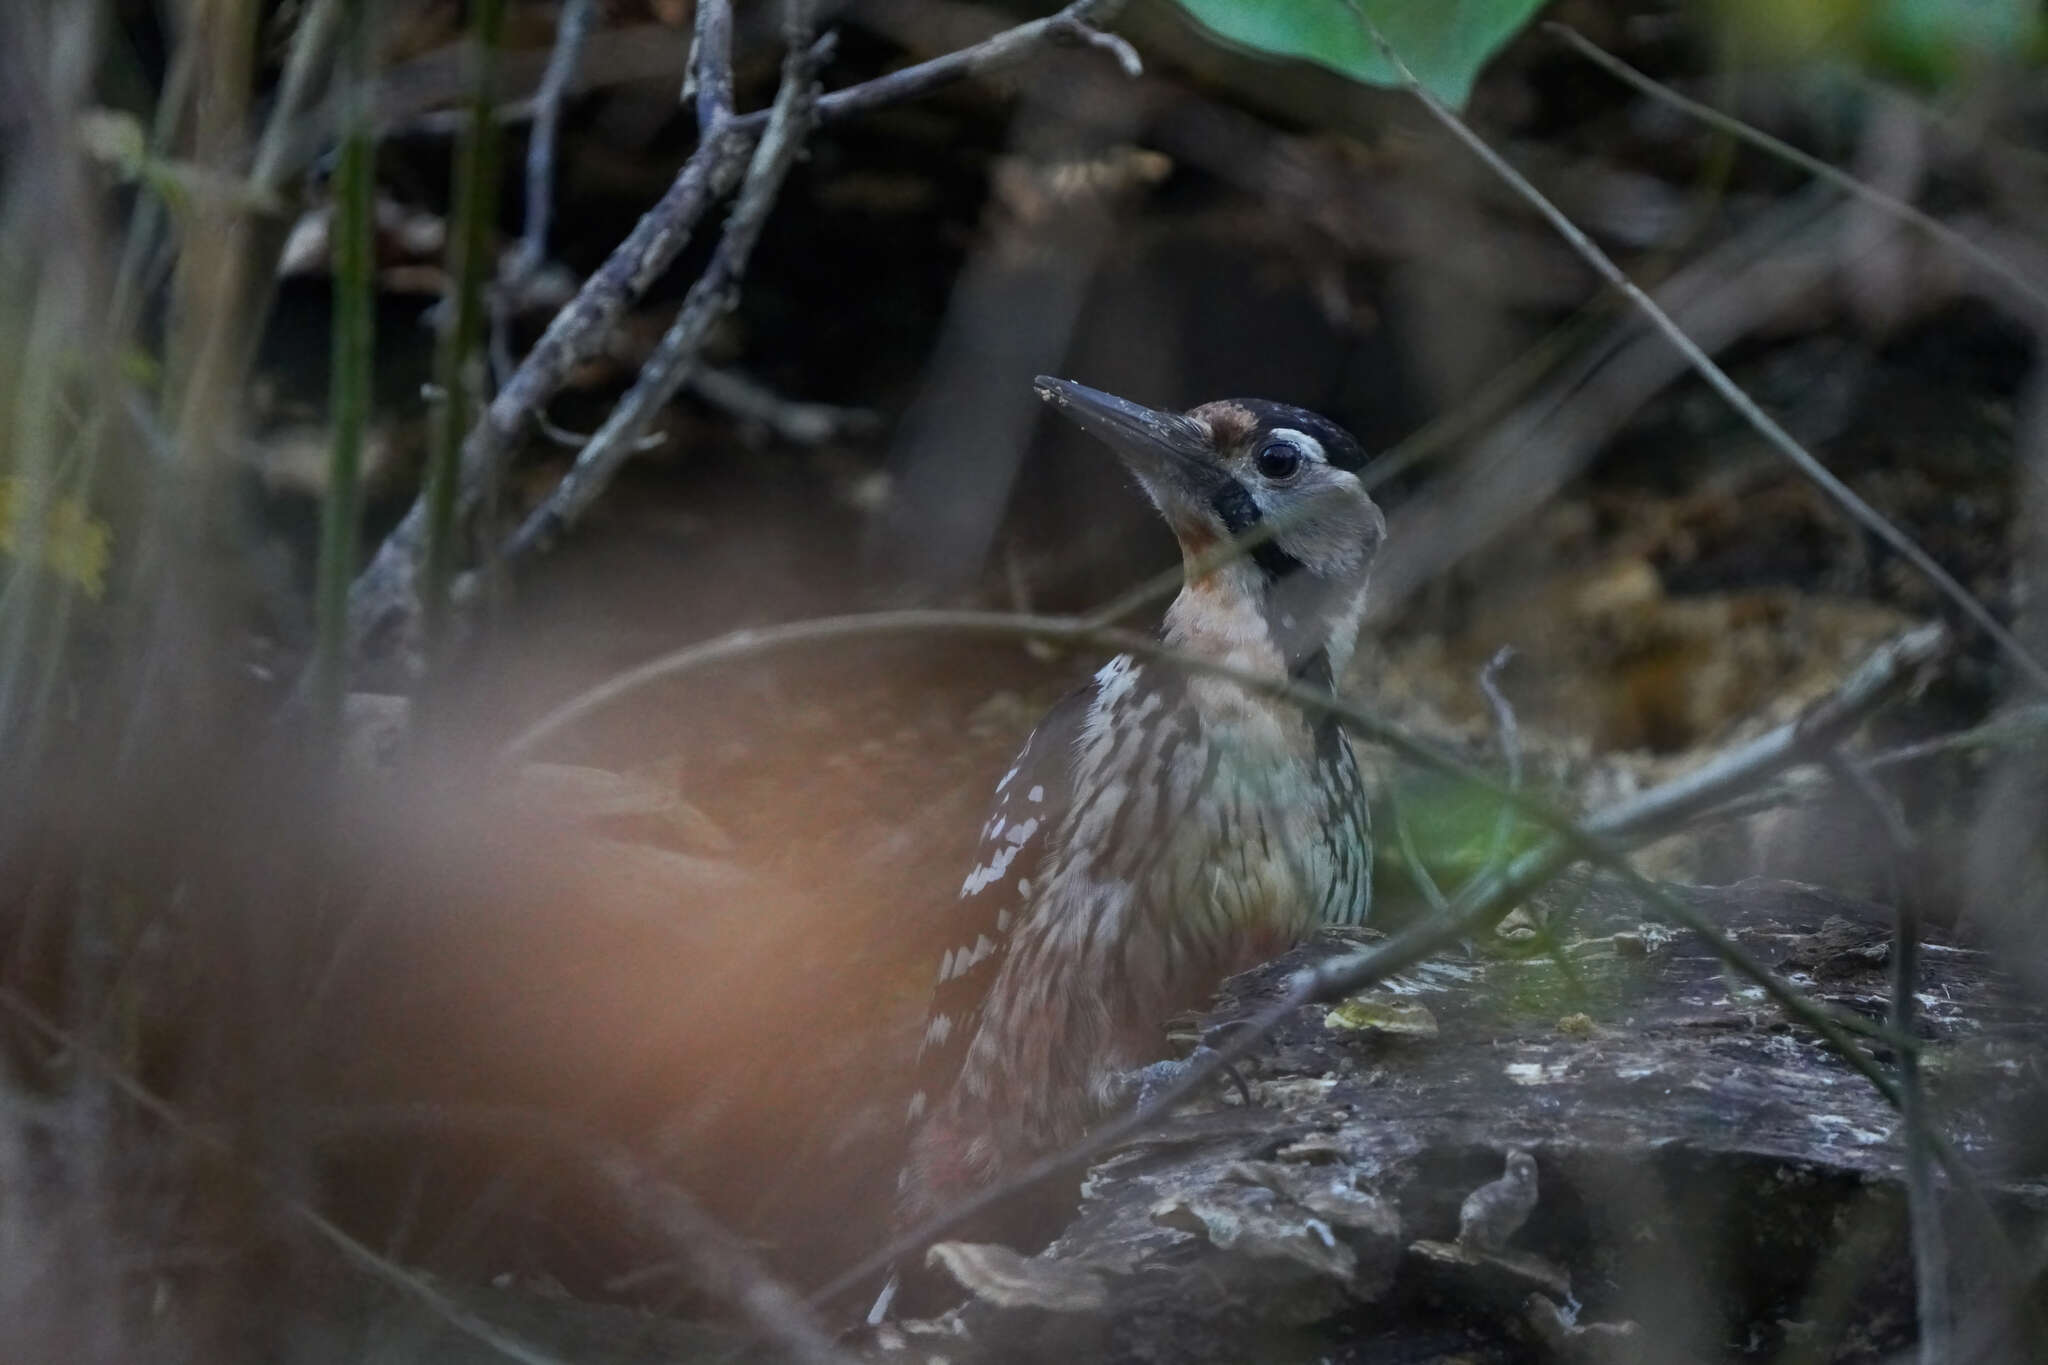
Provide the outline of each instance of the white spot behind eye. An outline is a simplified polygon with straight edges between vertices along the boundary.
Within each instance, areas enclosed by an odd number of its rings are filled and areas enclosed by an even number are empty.
[[[1275,428],[1270,433],[1271,437],[1287,441],[1292,444],[1305,455],[1318,461],[1327,463],[1327,456],[1323,446],[1315,437],[1296,429],[1288,428]]]

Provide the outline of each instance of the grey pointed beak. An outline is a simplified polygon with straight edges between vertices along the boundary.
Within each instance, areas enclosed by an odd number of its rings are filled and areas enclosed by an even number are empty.
[[[1217,468],[1208,430],[1201,424],[1180,414],[1146,407],[1069,380],[1042,375],[1034,381],[1038,395],[1083,430],[1108,445],[1157,498],[1201,498],[1217,478]]]

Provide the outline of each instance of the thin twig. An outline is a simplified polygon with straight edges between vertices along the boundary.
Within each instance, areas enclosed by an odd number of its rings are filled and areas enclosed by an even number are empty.
[[[691,287],[677,315],[641,369],[634,384],[579,453],[554,490],[506,542],[500,554],[509,561],[549,543],[581,518],[637,447],[644,430],[694,369],[713,324],[733,308],[754,243],[810,128],[816,96],[815,73],[826,52],[807,42],[790,47],[768,129],[758,144],[744,184],[710,265]]]
[[[1730,405],[1775,448],[1867,530],[1899,554],[1998,646],[2034,687],[2048,692],[2048,671],[2006,627],[1927,552],[1845,484],[1762,409],[1564,213],[1423,86],[1355,0],[1345,0],[1411,94],[1451,134],[1531,205],[1604,280],[1625,295]]]
[[[175,1107],[133,1078],[119,1064],[52,1020],[12,989],[0,986],[0,1005],[51,1046],[58,1047],[98,1075],[140,1108],[153,1115],[183,1141],[229,1160],[226,1168],[240,1170],[285,1210],[356,1265],[418,1302],[451,1326],[523,1365],[565,1365],[561,1361],[494,1324],[439,1291],[430,1283],[354,1238],[301,1199],[279,1180],[246,1163],[232,1144],[190,1121]]]
[[[1497,687],[1495,675],[1513,657],[1513,647],[1504,645],[1479,672],[1479,684],[1493,710],[1508,772],[1508,791],[1519,793],[1521,781],[1521,751],[1514,714]],[[1394,820],[1398,844],[1413,880],[1434,914],[1447,917],[1455,912],[1422,858],[1406,813],[1405,804],[1391,788],[1387,793]],[[1502,802],[1488,856],[1473,879],[1500,872],[1505,866],[1509,835],[1515,819],[1515,806],[1509,802]]]
[[[1406,813],[1406,803],[1390,782],[1387,798],[1394,822],[1398,846],[1407,865],[1410,877],[1433,913],[1444,917],[1452,913],[1452,906],[1424,861]]]
[[[315,95],[314,76],[328,65],[327,59],[340,35],[344,13],[352,7],[339,0],[315,0],[301,18],[294,34],[273,108],[254,155],[250,177],[251,187],[260,197],[275,194],[292,168],[292,145],[298,124]],[[356,22],[366,24],[371,20],[367,14],[357,14]]]
[[[1865,767],[1874,771],[1950,754],[2016,746],[2048,739],[2048,703],[2035,703],[2003,712],[1971,728],[1882,751],[1863,760]]]
[[[766,427],[783,440],[798,444],[813,445],[840,438],[868,433],[880,426],[880,416],[872,410],[791,399],[735,370],[698,365],[685,381],[693,394],[731,416]]]
[[[2026,297],[2037,308],[2048,311],[2048,292],[2014,265],[1992,253],[1961,232],[1912,205],[1741,120],[1681,94],[1602,49],[1567,24],[1552,21],[1543,25],[1544,30],[1571,46],[1577,53],[1649,97],[1662,101],[1728,135],[1790,163],[1820,179],[1915,226],[1946,247]]]
[[[525,178],[525,206],[521,239],[507,272],[513,280],[522,280],[538,271],[546,259],[555,187],[555,156],[562,105],[596,15],[594,0],[566,0],[558,18],[556,37],[538,90],[534,98],[534,116],[528,143]]]
[[[1919,1365],[1945,1365],[1950,1357],[1951,1322],[1948,1289],[1949,1267],[1929,1134],[1930,1121],[1917,1050],[1900,1051],[1897,1064],[1901,1119],[1906,1139],[1905,1179],[1915,1280]],[[1905,1037],[1914,1036],[1918,1004],[1915,994],[1921,936],[1920,896],[1913,870],[1917,865],[1915,841],[1894,803],[1864,768],[1837,747],[1828,754],[1827,767],[1838,783],[1862,805],[1883,837],[1891,870],[1890,889],[1895,915],[1890,1012],[1890,1030]]]
[[[947,84],[1005,69],[1027,59],[1048,42],[1064,41],[1108,47],[1127,76],[1142,75],[1142,62],[1128,44],[1096,27],[1112,22],[1128,0],[1076,0],[1054,15],[1017,26],[967,48],[820,97],[818,111],[819,121],[827,123],[925,95]],[[766,114],[758,111],[735,119],[739,127],[755,131],[765,124]]]
[[[2002,714],[1970,728],[1907,744],[1856,759],[1862,770],[1873,775],[1898,767],[1950,755],[2016,747],[2048,738],[2048,703],[2034,703]],[[1683,828],[1695,828],[1705,822],[1720,823],[1745,818],[1787,806],[1809,804],[1825,798],[1828,788],[1825,781],[1794,773],[1770,787],[1740,794],[1707,807],[1695,807],[1684,820]],[[1656,838],[1679,831],[1680,825],[1648,832],[1646,838]]]
[[[734,79],[732,61],[733,18],[730,0],[699,0],[696,10],[689,79],[694,92],[700,139],[707,136],[733,115],[734,108]]]
[[[459,513],[466,514],[533,418],[562,386],[573,367],[603,344],[627,306],[674,262],[706,208],[736,185],[767,115],[761,112],[735,116],[697,148],[665,193],[555,317],[464,440]],[[1123,0],[1076,0],[1056,15],[1017,26],[973,46],[819,98],[819,120],[839,119],[929,92],[947,83],[1013,66],[1033,56],[1049,42],[1108,20]],[[350,591],[350,644],[357,654],[403,646],[416,615],[415,582],[424,548],[426,513],[418,501],[387,537]]]
[[[1522,753],[1514,711],[1498,687],[1498,674],[1514,656],[1513,646],[1502,646],[1478,673],[1478,684],[1492,712],[1507,774],[1507,786],[1512,793],[1520,794],[1522,782]],[[1516,820],[1515,807],[1504,803],[1498,811],[1488,856],[1479,875],[1493,872],[1504,865]]]

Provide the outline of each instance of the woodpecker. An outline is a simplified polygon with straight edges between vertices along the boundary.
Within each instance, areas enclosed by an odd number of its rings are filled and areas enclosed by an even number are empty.
[[[1219,677],[1124,653],[1048,712],[999,783],[974,866],[961,888],[959,934],[941,960],[909,1107],[910,1145],[898,1189],[898,1222],[906,1227],[1070,1142],[1131,1097],[1131,1078],[1160,1056],[1168,1017],[1206,1002],[1223,979],[1288,949],[1319,923],[1361,924],[1368,914],[1372,860],[1366,795],[1351,747],[1337,722]],[[1356,476],[1365,452],[1342,427],[1305,409],[1262,400],[1218,400],[1181,413],[1151,409],[1061,378],[1038,377],[1038,395],[1117,454],[1178,538],[1187,577],[1160,631],[1165,649],[1271,681],[1330,690],[1349,661],[1385,519]],[[1234,538],[1252,548],[1217,562]]]

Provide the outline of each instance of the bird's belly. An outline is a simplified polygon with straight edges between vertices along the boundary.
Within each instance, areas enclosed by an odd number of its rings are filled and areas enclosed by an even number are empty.
[[[1346,867],[1335,853],[1328,813],[1319,801],[1279,797],[1272,771],[1218,793],[1208,813],[1180,822],[1168,836],[1141,893],[1138,919],[1151,930],[1139,940],[1156,945],[1157,964],[1130,962],[1134,984],[1159,986],[1156,1018],[1205,1003],[1223,979],[1282,954],[1306,936],[1333,902],[1350,903]]]

